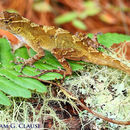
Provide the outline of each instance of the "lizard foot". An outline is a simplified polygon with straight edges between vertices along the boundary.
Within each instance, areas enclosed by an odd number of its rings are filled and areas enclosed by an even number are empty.
[[[28,65],[29,66],[35,68],[35,64],[34,66],[31,58],[30,59],[26,59],[19,57],[15,57],[20,60],[22,61],[14,61],[14,62],[16,65],[21,64],[23,64],[20,70],[20,73],[23,71],[24,67]]]

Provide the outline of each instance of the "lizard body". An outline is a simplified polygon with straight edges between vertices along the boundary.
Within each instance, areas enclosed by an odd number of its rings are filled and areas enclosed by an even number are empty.
[[[76,35],[72,35],[71,33],[66,30],[52,26],[46,26],[38,25],[23,17],[18,14],[14,13],[10,13],[5,11],[0,14],[0,28],[8,31],[15,35],[21,42],[21,43],[20,47],[26,44],[32,48],[37,54],[33,57],[24,61],[26,65],[30,65],[44,56],[44,49],[50,51],[57,59],[64,68],[65,69],[64,73],[65,77],[67,75],[71,75],[72,71],[70,66],[66,60],[67,59],[79,61],[79,60],[87,62],[90,62],[95,64],[108,66],[122,70],[127,73],[130,74],[130,67],[129,67],[117,60],[111,57],[106,55],[103,53],[98,51],[94,46],[98,46],[90,39],[86,39],[86,37],[81,34]],[[16,49],[18,48],[17,46]]]

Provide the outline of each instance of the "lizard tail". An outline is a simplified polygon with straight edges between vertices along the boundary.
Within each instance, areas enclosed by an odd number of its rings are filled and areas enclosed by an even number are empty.
[[[93,52],[85,56],[85,58],[83,58],[83,61],[93,63],[95,64],[108,66],[114,68],[121,70],[125,72],[129,75],[130,75],[130,67],[129,67],[126,65],[120,62],[120,61],[113,58],[102,53],[103,52],[98,53],[100,52],[97,53]]]

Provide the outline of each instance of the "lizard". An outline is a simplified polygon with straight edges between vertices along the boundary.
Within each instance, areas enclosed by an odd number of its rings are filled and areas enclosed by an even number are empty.
[[[19,45],[15,45],[14,49],[17,49],[25,45],[25,43],[35,51],[37,53],[34,56],[19,63],[23,63],[25,65],[33,65],[34,62],[40,59],[45,55],[44,50],[47,50],[51,52],[56,58],[62,66],[63,66],[64,70],[52,70],[52,72],[55,72],[60,73],[65,76],[72,75],[72,70],[69,64],[66,59],[78,61],[83,61],[88,62],[99,65],[103,65],[118,69],[130,74],[130,67],[122,63],[118,60],[111,57],[98,50],[97,48],[99,45],[89,38],[85,36],[81,33],[73,35],[68,31],[61,28],[58,28],[54,26],[51,26],[39,25],[30,21],[17,13],[10,13],[6,11],[4,11],[0,13],[0,28],[4,30],[6,30],[12,33],[13,34],[21,41]]]
[[[82,61],[94,63],[95,64],[108,66],[119,69],[129,74],[130,74],[130,67],[113,58],[110,56],[106,55],[102,52],[98,51],[97,49],[100,45],[94,40],[92,40],[81,33],[73,35],[68,31],[61,28],[57,28],[53,26],[48,26],[40,25],[36,24],[16,13],[10,13],[6,11],[4,11],[0,13],[0,28],[10,32],[11,33],[16,36],[19,40],[19,44],[13,44],[13,52],[17,49],[27,44],[27,46],[32,48],[37,53],[33,57],[23,61],[23,64],[27,65],[31,65],[36,61],[43,57],[45,55],[44,50],[47,50],[51,52],[57,59],[64,68],[66,70],[62,71],[58,70],[52,70],[54,71],[62,74],[65,76],[70,75],[72,74],[72,70],[69,64],[66,60],[67,59],[78,61]],[[76,99],[79,104],[86,110],[96,116],[110,122],[117,124],[125,125],[129,125],[130,121],[120,121],[112,120],[108,118],[98,114],[94,112],[87,107],[78,100]],[[36,76],[32,76],[33,79]],[[104,48],[102,45],[100,46]],[[53,85],[57,85],[55,84],[53,83]]]

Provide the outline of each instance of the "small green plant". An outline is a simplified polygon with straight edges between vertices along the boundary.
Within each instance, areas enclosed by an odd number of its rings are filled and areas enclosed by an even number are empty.
[[[61,129],[64,127],[69,129],[67,124],[62,120],[58,117],[55,111],[51,106],[50,108],[50,102],[58,102],[59,105],[61,102],[68,103],[76,110],[82,122],[87,122],[82,127],[89,123],[89,121],[94,123],[94,127],[96,123],[97,128],[101,128],[104,127],[112,129],[113,128],[115,129],[120,128],[125,129],[125,126],[119,126],[108,123],[96,118],[84,111],[79,110],[73,100],[63,97],[63,93],[60,94],[60,92],[55,96],[51,93],[53,88],[45,86],[44,84],[36,80],[30,78],[18,77],[18,75],[24,74],[28,75],[33,76],[40,73],[35,71],[36,68],[43,69],[43,70],[56,69],[60,66],[61,67],[59,63],[49,52],[45,51],[46,55],[45,57],[35,63],[35,68],[29,67],[30,66],[25,67],[22,73],[18,73],[22,65],[16,65],[12,62],[18,56],[26,59],[29,58],[26,47],[19,48],[21,49],[16,50],[15,54],[12,55],[10,45],[6,39],[0,39],[0,100],[0,104],[7,105],[3,107],[4,106],[0,105],[1,109],[0,116],[1,121],[5,122],[5,121],[9,122],[16,121],[29,122],[32,120],[28,114],[33,112],[32,118],[34,122],[39,120],[48,116],[52,118],[54,123],[53,127],[57,129],[57,123]],[[129,93],[129,86],[130,84],[128,75],[126,75],[117,70],[114,70],[108,67],[104,66],[99,66],[87,63],[87,69],[80,71],[80,75],[75,78],[68,77],[65,81],[64,86],[67,90],[71,92],[78,98],[82,97],[84,94],[85,102],[93,107],[94,107],[94,111],[100,112],[112,119],[117,119],[117,115],[119,120],[129,120],[129,115],[127,114],[129,109],[128,105],[129,97],[128,99]],[[114,43],[118,43],[130,40],[130,36],[125,35],[108,33],[109,34],[98,35],[98,41],[106,46],[110,46],[109,42]],[[58,79],[62,77],[59,73],[47,73],[40,77],[41,79],[46,80],[53,80],[56,78]],[[43,103],[42,107],[38,110],[35,110],[33,103],[23,98],[30,98],[33,92],[33,99],[37,98],[36,102],[41,105]],[[74,71],[83,69],[84,65],[78,64],[74,61],[69,61],[73,70]],[[32,50],[29,50],[32,56],[36,53]],[[92,34],[89,34],[89,37],[92,37]],[[43,94],[43,93],[47,93],[47,96]],[[116,39],[111,40],[116,36]],[[13,106],[7,107],[9,105]],[[119,113],[120,109],[122,111]],[[20,115],[20,120],[18,115]],[[20,97],[22,98],[15,98]]]
[[[85,3],[84,1],[85,10],[81,12],[72,11],[61,15],[55,18],[55,23],[58,24],[63,24],[68,22],[72,22],[72,23],[75,27],[80,29],[82,30],[86,30],[87,28],[87,26],[81,21],[84,19],[89,16],[93,16],[99,13],[101,10],[97,4],[93,1],[86,1]]]
[[[7,40],[5,39],[0,39],[0,104],[7,105],[7,106],[11,105],[9,100],[6,94],[11,96],[13,97],[17,97],[30,98],[31,96],[31,91],[35,91],[39,93],[45,93],[47,92],[47,88],[45,85],[38,81],[34,79],[22,77],[18,77],[18,75],[22,75],[23,74],[27,75],[32,76],[39,74],[40,72],[35,71],[36,69],[37,68],[43,70],[58,69],[59,65],[61,68],[61,66],[57,60],[48,52],[46,50],[46,56],[34,64],[35,66],[35,68],[34,68],[27,66],[23,69],[22,73],[19,72],[22,66],[23,65],[16,65],[11,61],[14,61],[15,60],[17,56],[21,57],[25,59],[29,58],[27,51],[28,50],[24,47],[17,50],[16,51],[14,55],[11,52],[11,48]],[[40,77],[41,79],[48,80],[53,80],[57,78],[58,79],[62,78],[62,75],[61,75],[57,73],[47,73]],[[69,62],[73,70],[78,70],[83,68],[83,65],[77,64],[70,61],[71,62]],[[33,55],[36,53],[32,50],[30,51],[31,55]]]
[[[122,42],[129,41],[130,41],[130,36],[122,34],[114,33],[108,33],[100,35],[96,36],[98,37],[98,42],[102,44],[103,45],[104,45],[109,48],[110,47],[115,43],[118,44]]]
[[[0,91],[0,104],[7,105],[11,105],[9,100],[7,96],[5,95],[11,95],[9,96],[17,97],[30,98],[31,96],[31,91],[35,91],[39,93],[46,93],[47,91],[47,87],[42,83],[34,79],[22,77],[18,77],[18,75],[25,74],[23,75],[34,76],[40,73],[41,72],[36,71],[36,69],[46,70],[57,69],[59,67],[63,68],[56,59],[55,57],[50,54],[50,52],[46,51],[45,52],[46,56],[44,57],[40,60],[35,63],[35,68],[34,68],[27,66],[23,69],[22,73],[19,72],[22,66],[23,65],[16,65],[12,62],[10,62],[15,60],[17,56],[27,59],[29,58],[27,51],[28,50],[24,47],[20,48],[21,49],[16,50],[15,54],[12,54],[11,52],[11,48],[7,40],[5,39],[0,39]],[[117,33],[111,34],[113,33],[106,33],[108,34],[98,35],[98,42],[108,47],[109,47],[114,43],[118,43],[130,40],[130,36],[125,35],[121,34],[115,34]],[[40,79],[47,80],[53,80],[62,78],[62,75],[61,75],[57,73],[52,73],[50,72],[39,77]],[[71,66],[73,71],[79,70],[83,69],[83,65],[79,64],[74,61],[69,61],[69,63]],[[35,53],[31,48],[30,50],[30,54],[33,56]],[[93,36],[89,34],[90,38],[91,37]]]
[[[126,42],[130,41],[130,36],[128,35],[121,34],[115,33],[104,33],[106,34],[101,34],[97,35],[98,42],[103,45],[107,47],[108,48],[109,48],[114,44],[118,44],[122,42]],[[91,33],[87,34],[88,37],[93,38],[93,35],[94,34]]]

